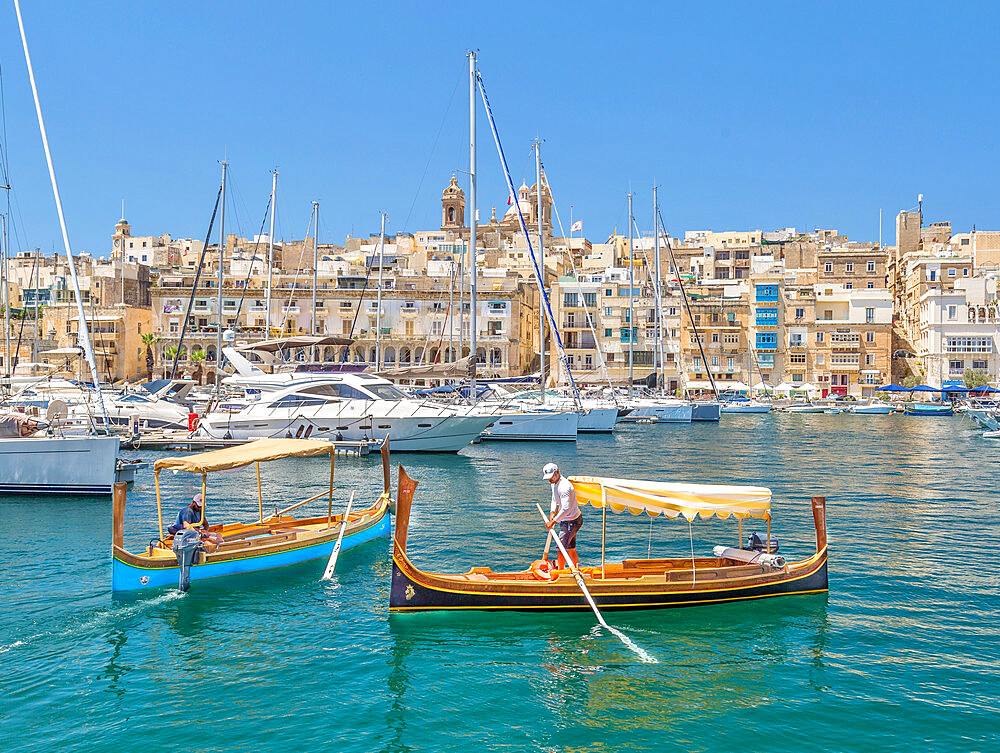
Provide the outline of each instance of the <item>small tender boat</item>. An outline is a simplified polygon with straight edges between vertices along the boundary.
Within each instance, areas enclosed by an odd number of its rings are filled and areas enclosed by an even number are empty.
[[[579,502],[603,509],[601,565],[581,568],[588,589],[600,609],[646,609],[701,605],[792,594],[820,593],[828,591],[825,497],[811,498],[816,534],[816,552],[802,561],[788,562],[770,547],[771,493],[767,488],[650,482],[590,477],[571,477]],[[416,567],[407,555],[407,533],[411,506],[417,484],[400,466],[389,608],[394,612],[442,609],[467,610],[585,610],[589,608],[570,571],[545,571],[538,562],[524,571],[494,572],[490,567],[474,567],[464,574],[429,573]],[[736,517],[738,541],[742,542],[743,519],[767,520],[767,551],[718,546],[713,549],[713,557],[634,559],[611,563],[604,560],[604,545],[608,510],[686,519]]]
[[[205,545],[195,552],[187,573],[191,581],[262,570],[329,557],[340,533],[344,515],[333,515],[334,444],[326,441],[291,439],[263,439],[243,445],[199,454],[156,460],[154,467],[159,533],[141,552],[129,552],[124,549],[125,485],[116,485],[113,512],[112,591],[126,591],[182,584],[182,590],[186,587],[181,570],[181,553],[174,550],[175,537],[164,533],[159,476],[164,469],[200,474],[202,478],[202,522],[208,502],[207,473],[237,469],[256,463],[259,521],[208,526],[206,531],[222,536],[222,543]],[[330,456],[329,490],[265,516],[260,480],[259,463],[293,457]],[[341,545],[344,550],[389,533],[389,505],[388,446],[383,443],[384,491],[370,507],[350,512]],[[328,498],[326,515],[301,518],[288,515],[292,510],[324,497]]]
[[[837,415],[846,411],[844,409],[837,407],[832,407],[824,410],[823,413],[830,415]]]
[[[941,403],[913,403],[905,406],[904,411],[905,415],[930,416],[949,416],[954,415],[954,411],[953,406],[949,403],[939,404]]]

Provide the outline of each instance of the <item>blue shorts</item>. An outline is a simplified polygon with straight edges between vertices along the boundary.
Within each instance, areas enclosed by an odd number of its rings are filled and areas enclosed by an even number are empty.
[[[578,532],[582,526],[582,514],[575,519],[568,521],[560,521],[558,524],[559,528],[558,535],[560,541],[567,550],[576,549],[576,537]]]

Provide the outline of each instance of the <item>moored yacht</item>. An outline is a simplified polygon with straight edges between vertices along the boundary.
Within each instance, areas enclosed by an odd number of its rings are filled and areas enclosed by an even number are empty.
[[[645,419],[653,419],[657,422],[688,423],[692,421],[693,406],[691,402],[675,398],[639,398],[631,401],[627,404],[632,410],[625,416],[620,418],[621,421],[636,422]]]
[[[381,440],[390,435],[394,451],[456,452],[467,445],[496,420],[496,416],[411,398],[384,378],[362,373],[325,374],[324,380],[315,380],[264,393],[259,399],[235,410],[216,410],[201,419],[199,433],[204,436],[247,440],[272,437],[327,439],[347,441]]]

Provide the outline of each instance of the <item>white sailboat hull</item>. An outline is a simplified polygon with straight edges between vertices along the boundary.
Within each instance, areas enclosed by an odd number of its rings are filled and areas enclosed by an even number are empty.
[[[731,403],[721,407],[721,412],[728,414],[764,414],[771,412],[771,406],[767,404],[751,403]]]
[[[115,479],[119,440],[115,437],[28,437],[0,439],[0,494],[46,494],[111,495]]]
[[[557,441],[576,441],[579,424],[579,414],[574,411],[529,411],[531,412],[500,413],[493,416],[494,423],[482,433],[482,439],[487,440]]]
[[[613,431],[614,427],[618,420],[618,411],[617,407],[610,407],[606,408],[585,408],[579,417],[578,428],[578,432],[585,433],[605,433]]]
[[[636,422],[642,419],[653,419],[657,422],[682,423],[689,423],[692,419],[693,405],[685,403],[669,403],[663,404],[650,402],[637,404],[629,414],[621,418],[621,421]]]

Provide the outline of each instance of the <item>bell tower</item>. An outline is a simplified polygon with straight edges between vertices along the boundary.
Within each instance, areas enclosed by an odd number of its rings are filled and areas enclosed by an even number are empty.
[[[465,227],[464,213],[466,204],[464,191],[459,187],[455,174],[453,174],[449,184],[444,190],[442,197],[442,230],[459,230]]]
[[[125,258],[124,254],[124,250],[126,246],[127,240],[130,236],[130,226],[124,216],[115,224],[115,231],[112,237],[113,243],[113,247],[112,258],[118,257]]]

